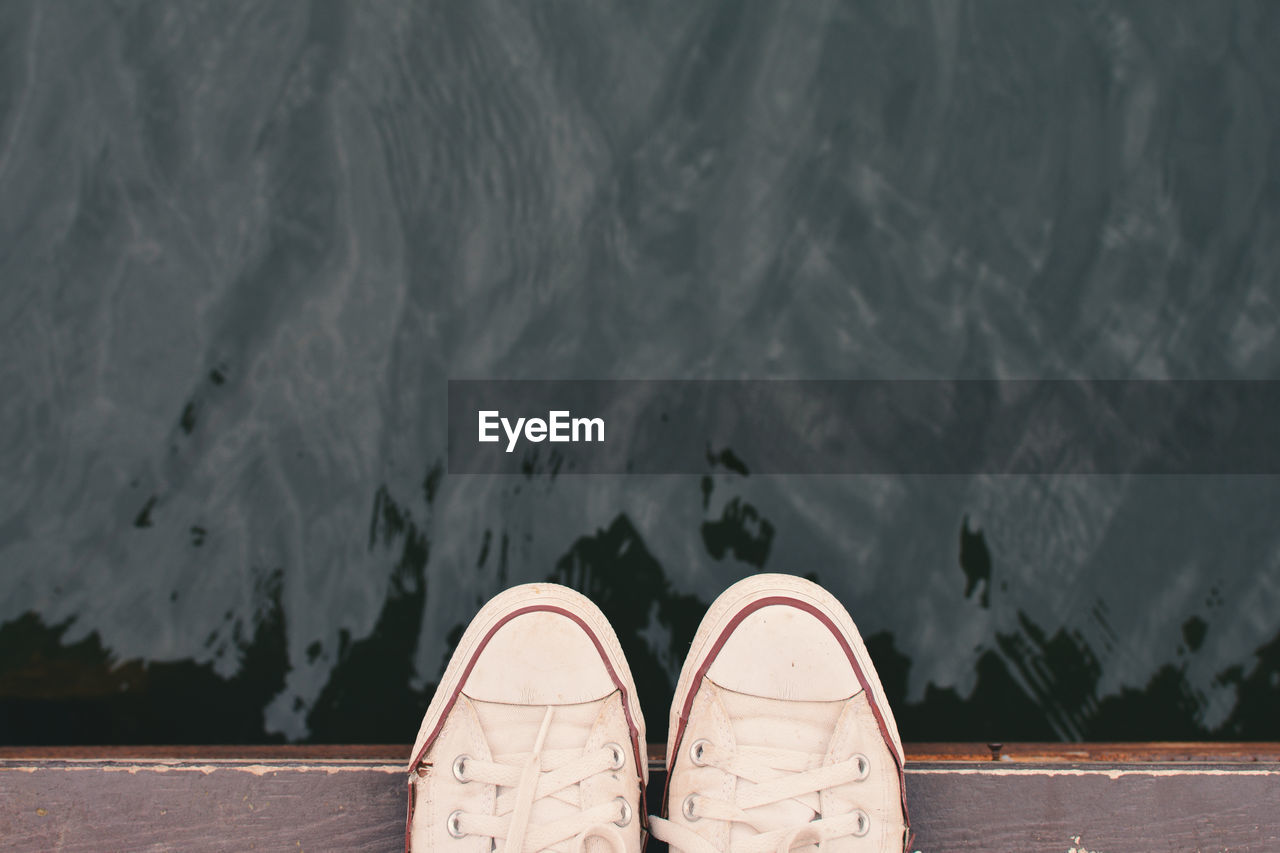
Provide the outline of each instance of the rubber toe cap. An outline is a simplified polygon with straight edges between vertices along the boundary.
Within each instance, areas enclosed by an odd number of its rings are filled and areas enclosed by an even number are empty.
[[[769,698],[808,701],[830,701],[848,699],[861,689],[856,673],[833,631],[816,616],[796,607],[780,604],[766,606],[752,612],[731,631],[707,672],[707,677],[720,686],[736,692]]]
[[[473,699],[489,702],[526,705],[558,705],[575,704],[603,699],[617,689],[595,643],[586,629],[564,614],[552,611],[535,611],[516,616],[499,627],[479,654],[461,690]]]

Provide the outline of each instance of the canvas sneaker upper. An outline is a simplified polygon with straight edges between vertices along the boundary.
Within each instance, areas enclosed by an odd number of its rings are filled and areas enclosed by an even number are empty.
[[[557,585],[541,584],[512,588],[485,605],[462,638],[423,722],[411,759],[409,816],[406,831],[407,851],[549,851],[599,853],[637,853],[641,848],[644,780],[647,770],[642,751],[644,732],[632,680],[614,634],[600,612],[583,596]]]
[[[651,818],[652,834],[682,853],[756,853],[803,850],[842,851],[902,851],[907,827],[900,741],[880,685],[851,619],[840,604],[816,584],[791,576],[759,575],[732,586],[713,604],[694,641],[673,703],[668,755],[667,819]]]

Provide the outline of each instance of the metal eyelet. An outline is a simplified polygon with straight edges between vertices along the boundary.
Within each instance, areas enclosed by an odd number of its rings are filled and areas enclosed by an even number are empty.
[[[852,833],[859,838],[868,834],[870,827],[870,820],[865,811],[859,809],[854,812],[857,818],[857,824]]]
[[[625,827],[630,824],[633,816],[633,811],[628,801],[624,797],[620,796],[615,799],[621,805],[621,817],[613,823],[620,827]]]
[[[870,763],[868,758],[863,754],[856,754],[854,758],[857,768],[859,774],[855,781],[861,781],[868,778],[870,770]]]
[[[465,833],[463,833],[460,826],[461,810],[456,810],[448,816],[446,823],[448,832],[450,836],[456,839],[460,839],[465,837]]]
[[[684,800],[682,806],[682,813],[685,819],[691,822],[699,820],[701,818],[694,813],[694,801],[697,794],[689,794]]]
[[[610,769],[615,770],[621,770],[625,765],[625,754],[622,748],[619,744],[611,742],[605,745],[605,749],[610,751],[613,763],[611,764]]]
[[[691,745],[689,754],[692,762],[695,766],[706,766],[706,762],[704,759],[706,748],[712,745],[705,739],[698,739]]]
[[[465,784],[471,780],[465,774],[465,769],[466,763],[469,759],[468,755],[463,754],[456,757],[453,763],[452,768],[453,774],[458,781]]]

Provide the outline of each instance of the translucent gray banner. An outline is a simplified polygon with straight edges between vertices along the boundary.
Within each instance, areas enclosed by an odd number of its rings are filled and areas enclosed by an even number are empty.
[[[691,474],[719,467],[762,474],[1275,474],[1280,473],[1280,382],[1275,381],[867,380],[740,380],[682,381],[648,380],[454,380],[449,382],[448,469],[450,474]]]

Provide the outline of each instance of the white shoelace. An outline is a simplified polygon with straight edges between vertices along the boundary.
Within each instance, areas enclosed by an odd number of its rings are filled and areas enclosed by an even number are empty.
[[[620,748],[616,743],[586,754],[579,750],[544,750],[543,746],[554,715],[555,707],[548,707],[532,750],[522,765],[480,760],[462,756],[455,763],[455,772],[463,779],[497,786],[498,793],[494,815],[475,815],[457,811],[449,816],[449,832],[457,837],[478,836],[505,842],[496,849],[509,853],[558,849],[554,846],[572,840],[571,853],[583,853],[589,840],[595,838],[605,840],[615,853],[624,853],[627,844],[618,827],[628,825],[633,816],[630,805],[621,798],[583,809],[580,783],[600,773],[618,769]],[[533,826],[530,820],[536,801],[551,797],[578,809],[571,817]]]
[[[683,802],[669,804],[671,809],[680,809],[689,820],[709,819],[744,824],[758,833],[752,839],[732,844],[734,853],[786,853],[796,847],[817,844],[831,839],[865,835],[869,828],[869,818],[862,810],[855,808],[836,816],[822,816],[820,792],[865,779],[869,771],[866,756],[857,755],[846,761],[823,766],[824,756],[774,748],[746,747],[730,750],[699,740],[694,746],[699,757],[698,764],[711,766],[754,784],[738,793],[733,803],[694,793]],[[651,816],[650,823],[652,835],[684,853],[722,853],[689,827]],[[768,827],[750,810],[788,800],[803,804],[814,818],[807,822],[783,828]]]

